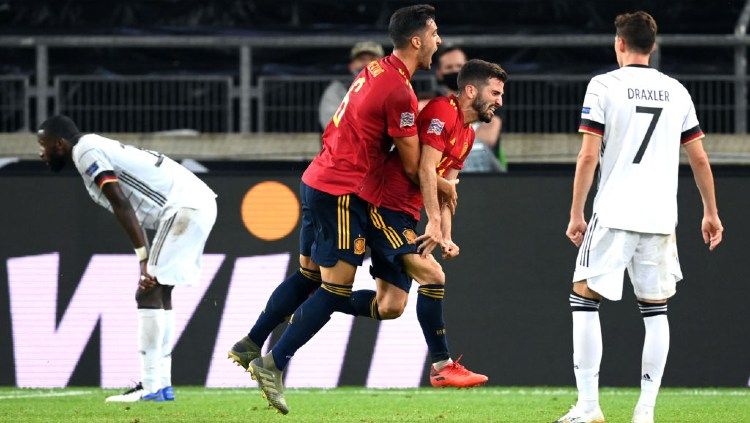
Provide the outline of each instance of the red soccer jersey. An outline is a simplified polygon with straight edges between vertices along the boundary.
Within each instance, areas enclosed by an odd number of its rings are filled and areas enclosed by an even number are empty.
[[[356,77],[347,94],[326,128],[323,137],[323,148],[307,168],[302,177],[304,183],[318,190],[334,195],[354,194],[372,204],[379,205],[382,197],[382,171],[394,138],[413,136],[417,133],[415,118],[417,111],[417,99],[410,83],[410,74],[402,61],[392,54],[382,59],[370,63]],[[366,180],[368,175],[378,175],[377,183]]]
[[[437,97],[429,102],[419,114],[417,120],[418,133],[421,144],[428,145],[443,152],[442,158],[437,167],[436,171],[439,176],[443,176],[449,168],[461,170],[465,160],[472,148],[475,136],[474,131],[470,124],[464,124],[463,115],[458,106],[458,102],[455,96],[448,97]],[[423,206],[423,201],[419,186],[415,184],[406,176],[398,153],[394,150],[387,162],[384,172],[385,177],[382,206],[386,208],[411,214],[416,220],[420,220],[420,211]]]

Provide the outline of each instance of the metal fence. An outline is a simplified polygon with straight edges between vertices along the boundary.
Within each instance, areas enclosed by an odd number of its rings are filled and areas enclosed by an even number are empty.
[[[46,37],[0,36],[0,48],[34,48],[36,53],[35,85],[31,87],[25,77],[0,77],[0,132],[26,130],[42,122],[52,110],[72,115],[88,131],[148,131],[183,128],[190,128],[205,132],[260,131],[278,132],[319,131],[316,119],[317,103],[329,77],[281,77],[259,76],[255,85],[252,70],[253,49],[314,47],[319,48],[348,47],[360,40],[361,36],[332,36],[324,35],[280,36],[72,36]],[[238,78],[228,76],[210,77],[203,76],[177,77],[120,76],[112,77],[64,76],[50,75],[49,48],[236,48],[239,56]],[[702,124],[710,133],[747,133],[748,106],[747,49],[750,43],[746,30],[750,17],[750,0],[747,0],[734,34],[716,35],[675,34],[658,36],[659,48],[653,58],[658,64],[660,48],[701,46],[734,50],[734,73],[728,70],[724,75],[686,76],[680,78],[692,94]],[[507,92],[505,132],[568,132],[574,130],[578,120],[578,111],[589,75],[513,75]],[[445,42],[470,47],[540,48],[590,48],[594,46],[611,46],[612,35],[488,35],[445,37]],[[388,42],[385,37],[372,37],[383,44]]]
[[[180,129],[192,129],[202,132],[231,132],[234,115],[231,95],[232,77],[192,76],[132,76],[128,77],[72,76],[57,76],[54,81],[55,101],[55,112],[68,115],[82,127],[95,132],[147,132]]]
[[[581,106],[590,75],[545,75],[541,76],[523,75],[513,75],[505,91],[505,101],[503,131],[519,133],[565,133],[575,132],[579,123]],[[708,133],[735,133],[735,104],[734,77],[715,75],[711,76],[697,75],[676,76],[690,92],[702,127]]]
[[[27,101],[29,88],[29,78],[18,76],[0,76],[0,132],[9,132],[26,131],[29,127],[29,106]]]
[[[507,133],[565,133],[576,132],[579,123],[581,106],[590,75],[513,75],[505,91],[503,114],[504,118],[503,131]],[[318,106],[320,98],[328,83],[339,78],[334,76],[276,76],[258,78],[259,100],[257,111],[260,132],[315,132],[320,130],[318,120]],[[703,129],[711,133],[734,133],[734,78],[730,76],[709,76],[687,75],[679,78],[691,94]],[[434,90],[434,78],[422,77],[414,81],[415,91],[420,92]]]
[[[319,105],[321,96],[328,85],[333,81],[341,81],[346,87],[351,83],[351,79],[345,76],[324,75],[320,76],[262,76],[258,78],[258,96],[257,119],[259,132],[316,132],[321,131],[319,120]],[[434,78],[427,76],[422,76],[413,78],[412,85],[416,92],[429,91],[434,90],[435,84]]]

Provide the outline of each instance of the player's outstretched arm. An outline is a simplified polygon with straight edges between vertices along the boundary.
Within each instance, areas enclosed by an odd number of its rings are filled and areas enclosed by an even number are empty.
[[[723,227],[718,215],[718,210],[715,197],[715,192],[713,176],[708,157],[703,147],[702,139],[697,139],[684,145],[694,177],[702,199],[704,214],[701,225],[701,229],[704,241],[709,246],[709,250],[714,250],[722,240],[723,234]]]
[[[102,186],[102,191],[112,207],[113,212],[121,226],[123,227],[136,251],[145,251],[147,245],[143,229],[140,225],[130,203],[124,195],[118,182],[111,182]],[[139,254],[141,274],[141,288],[146,289],[150,288],[156,284],[154,279],[147,271],[147,265],[148,257],[146,253],[144,257]]]
[[[582,242],[587,226],[584,216],[584,208],[587,197],[592,184],[599,157],[599,153],[601,145],[602,137],[584,132],[582,144],[577,160],[570,214],[570,219],[566,234],[571,241],[578,247]]]

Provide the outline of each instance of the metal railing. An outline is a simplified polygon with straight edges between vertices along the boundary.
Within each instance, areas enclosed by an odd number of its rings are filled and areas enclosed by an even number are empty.
[[[331,75],[321,75],[319,76],[262,76],[258,78],[258,103],[256,120],[258,124],[258,132],[318,132],[322,130],[319,121],[319,105],[322,94],[328,85],[334,81],[339,81],[348,87],[351,82],[351,77]],[[435,90],[435,78],[428,76],[417,76],[411,82],[416,92]]]
[[[118,76],[112,77],[64,75],[54,78],[55,112],[68,115],[82,127],[94,132],[148,132],[179,129],[191,129],[202,132],[232,132],[234,114],[231,95],[232,81],[231,77],[199,76]]]
[[[226,97],[219,96],[221,105],[213,104],[207,107],[223,108],[225,115],[220,119],[209,113],[199,125],[181,120],[164,112],[155,119],[159,124],[143,124],[145,128],[168,128],[174,126],[198,127],[203,131],[227,131],[252,132],[254,118],[256,131],[273,131],[282,124],[291,130],[318,128],[304,113],[312,113],[318,94],[312,90],[300,99],[294,99],[303,110],[302,122],[291,122],[285,107],[293,107],[281,102],[278,98],[288,98],[287,88],[275,84],[272,77],[260,76],[258,85],[253,85],[252,62],[254,48],[318,48],[347,47],[366,37],[385,44],[389,41],[383,36],[344,36],[311,35],[305,36],[71,36],[46,37],[0,36],[0,48],[34,48],[36,53],[35,86],[24,87],[23,105],[17,110],[18,96],[8,102],[8,123],[0,123],[0,131],[12,131],[35,126],[46,118],[50,111],[49,102],[54,100],[54,110],[81,114],[84,104],[71,101],[73,94],[58,86],[61,76],[52,76],[56,86],[50,86],[49,48],[196,48],[217,49],[236,48],[239,56],[238,81],[228,77],[219,77]],[[748,105],[747,48],[750,44],[750,37],[745,32],[750,13],[750,0],[746,5],[734,34],[720,35],[661,35],[657,41],[661,48],[700,46],[734,49],[734,74],[682,80],[693,94],[696,107],[708,131],[747,133]],[[524,131],[537,130],[531,119],[514,116],[510,106],[549,126],[549,131],[565,131],[578,120],[571,118],[580,106],[582,80],[587,80],[589,76],[567,76],[564,84],[550,76],[528,76],[514,75],[512,80],[518,93],[509,88],[506,99],[508,104],[508,131]],[[586,48],[611,46],[612,35],[478,35],[445,37],[444,42],[470,47],[553,48]],[[131,115],[110,115],[114,121],[133,119],[146,123],[146,117],[138,117],[128,104],[118,104],[120,112],[130,110]],[[82,116],[95,124],[102,121],[103,112],[91,109]],[[539,92],[548,92],[548,99],[537,98]],[[30,113],[29,104],[36,104],[36,112]],[[96,102],[96,107],[113,107]],[[573,92],[580,94],[573,100]],[[658,62],[658,53],[653,59]],[[34,116],[32,125],[29,116]],[[524,99],[514,97],[524,95]]]
[[[0,76],[0,132],[8,132],[27,131],[29,128],[29,108],[27,99],[29,88],[29,79],[25,77],[15,76]]]
[[[567,133],[576,132],[580,118],[581,104],[591,75],[545,75],[541,76],[515,75],[508,83],[504,98],[505,105],[504,112],[506,118],[503,125],[503,132],[520,133]],[[675,76],[689,91],[695,105],[699,121],[703,130],[710,133],[735,133],[735,97],[734,84],[736,79],[732,76],[679,75]]]

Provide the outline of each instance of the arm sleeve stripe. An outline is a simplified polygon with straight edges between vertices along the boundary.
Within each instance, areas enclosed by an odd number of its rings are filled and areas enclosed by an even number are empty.
[[[94,182],[101,188],[105,184],[111,182],[117,182],[117,177],[113,171],[102,171],[94,178]]]
[[[696,126],[692,128],[682,132],[681,137],[681,144],[685,144],[691,141],[701,138],[705,136],[703,132],[697,124]]]
[[[579,128],[579,132],[588,133],[602,137],[604,133],[605,129],[605,125],[601,123],[588,119],[582,119]]]

